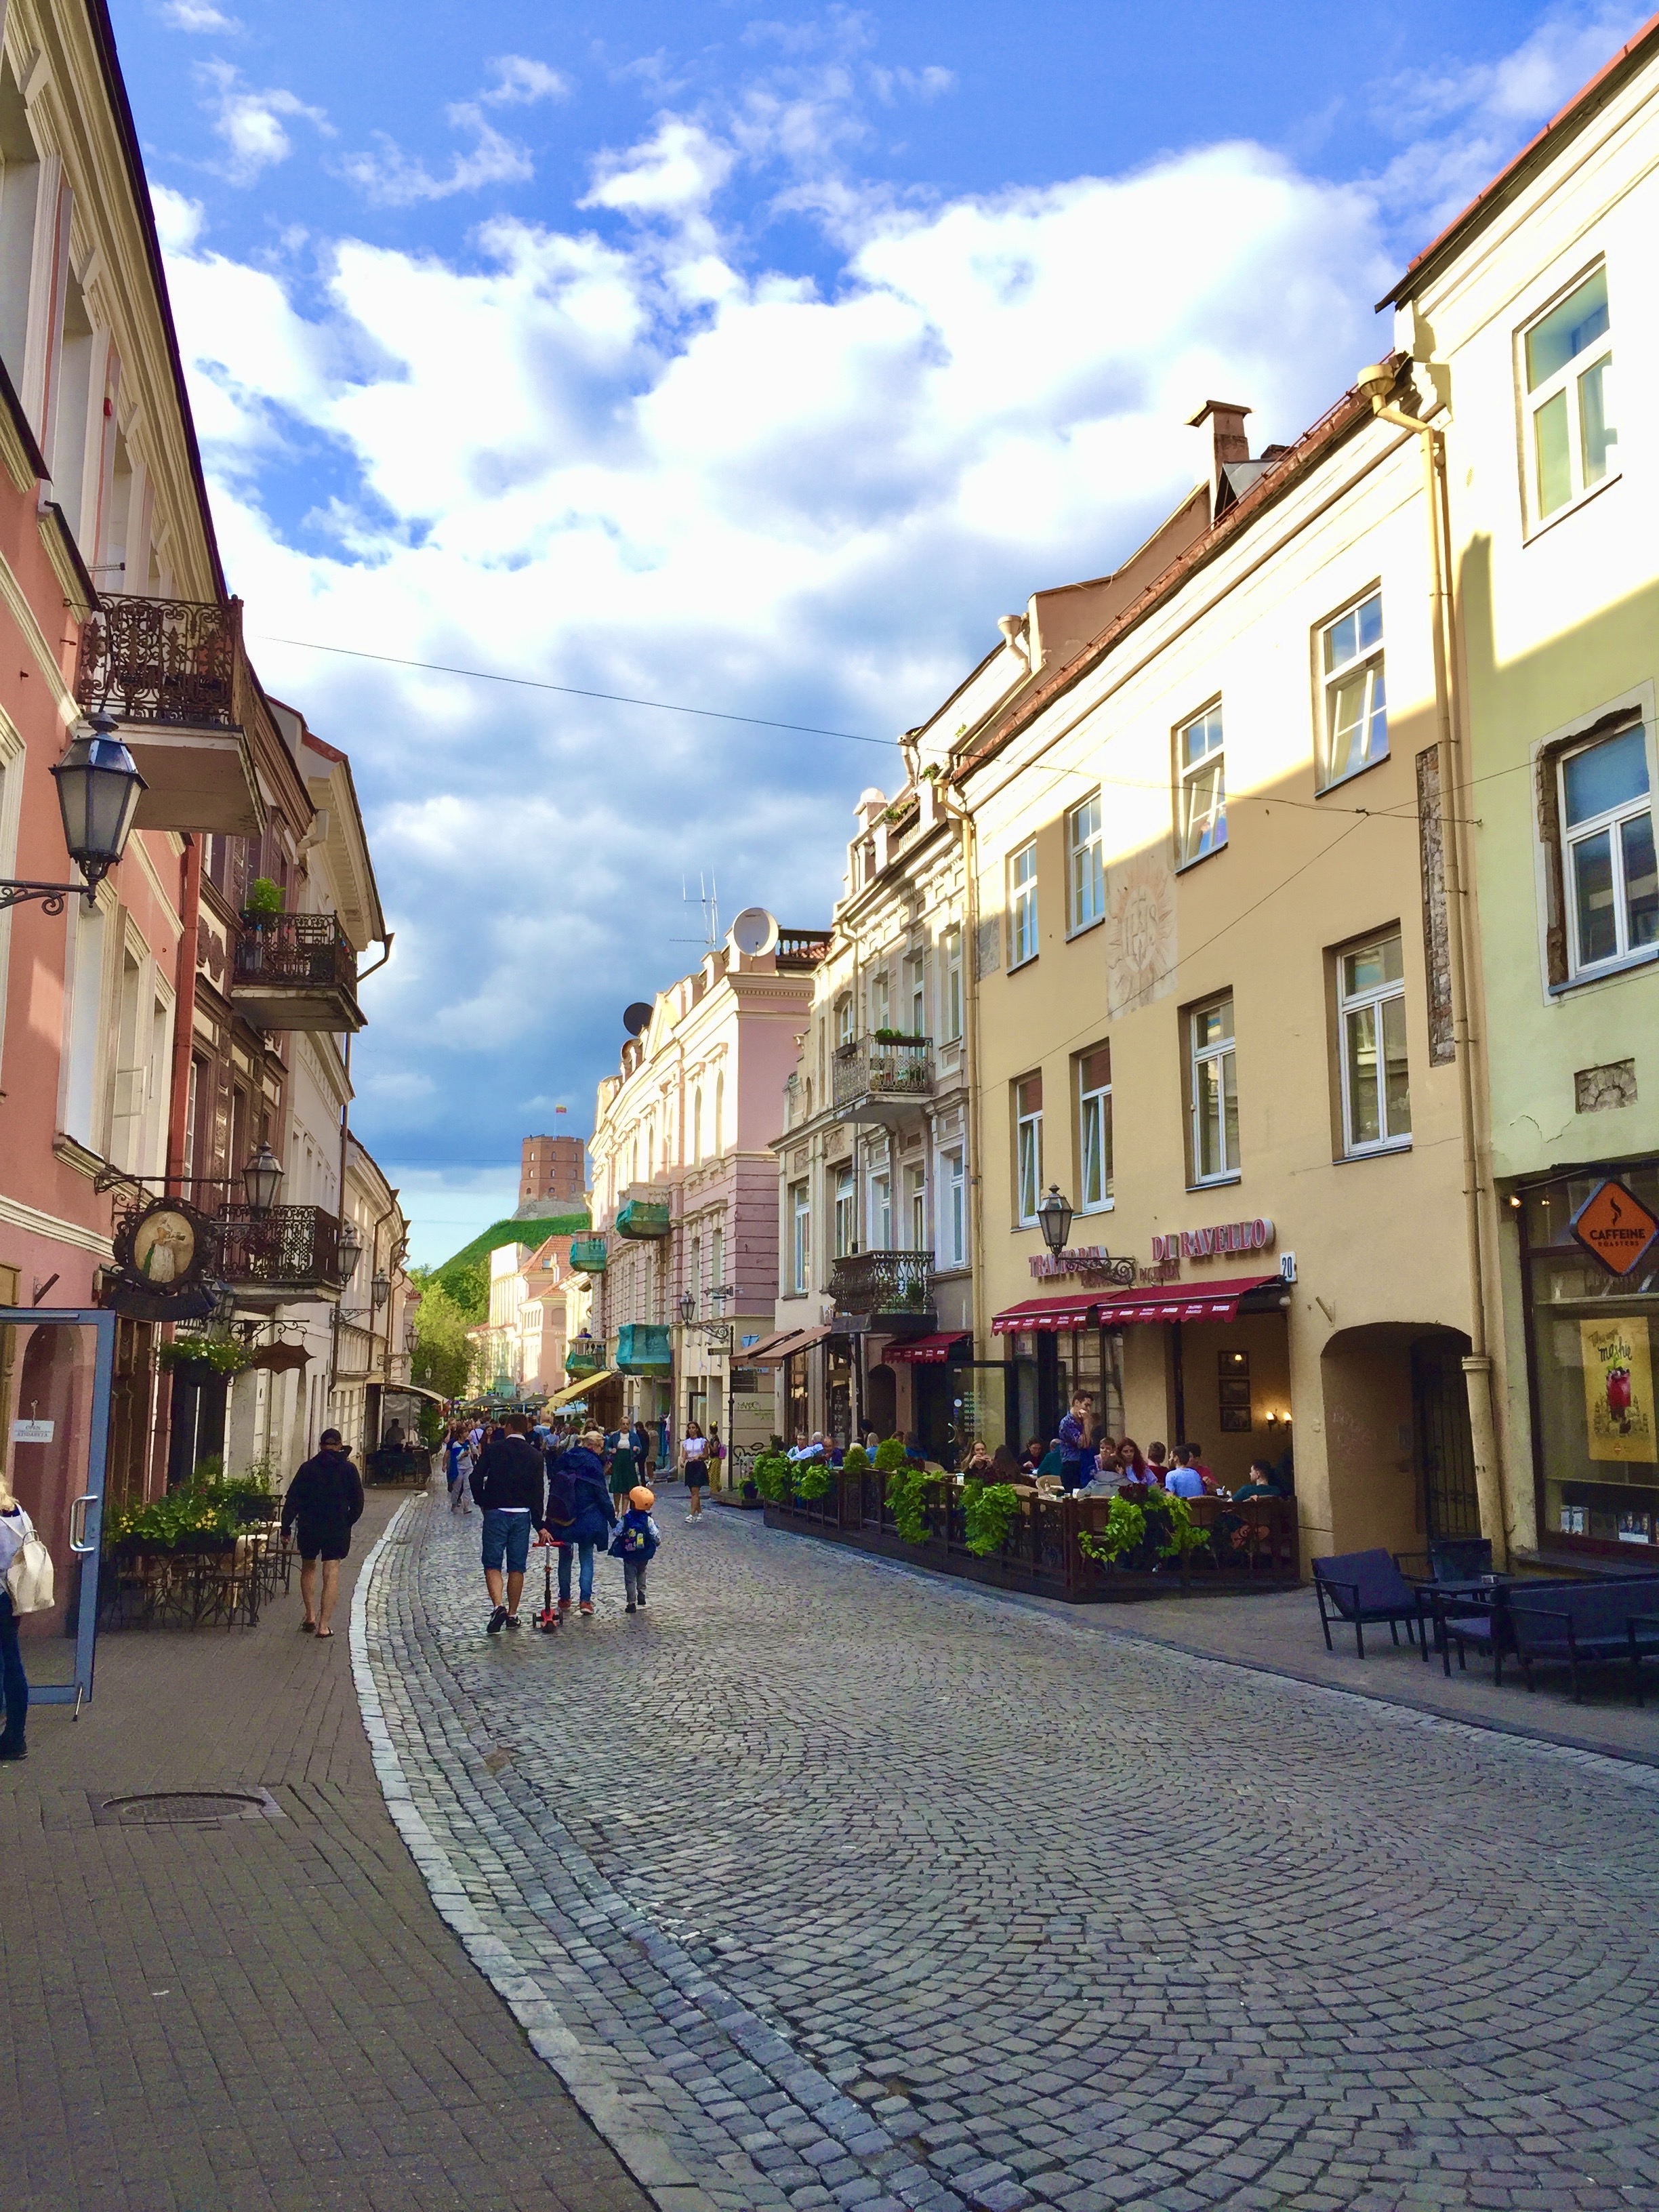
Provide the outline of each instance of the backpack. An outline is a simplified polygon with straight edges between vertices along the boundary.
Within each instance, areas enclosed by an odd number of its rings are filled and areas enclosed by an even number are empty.
[[[49,1609],[54,1602],[54,1571],[51,1554],[36,1533],[32,1522],[24,1515],[26,1531],[5,1573],[5,1584],[15,1615],[21,1616]]]

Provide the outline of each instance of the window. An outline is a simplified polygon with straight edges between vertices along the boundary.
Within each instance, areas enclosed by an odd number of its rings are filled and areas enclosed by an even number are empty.
[[[714,1154],[718,1157],[723,1153],[724,1146],[723,1110],[724,1107],[724,1077],[722,1073],[717,1075],[714,1096],[713,1139]]]
[[[837,1000],[836,1006],[836,1042],[838,1046],[847,1044],[854,1040],[854,1018],[853,1000],[850,994],[845,994]]]
[[[907,993],[908,1006],[908,1034],[920,1038],[927,1034],[925,958],[920,951],[910,955],[906,963]]]
[[[1085,1212],[1104,1210],[1112,1204],[1112,1103],[1109,1045],[1103,1045],[1078,1057],[1079,1085],[1080,1184],[1080,1210]]]
[[[1523,352],[1528,431],[1528,453],[1535,517],[1544,520],[1606,479],[1616,459],[1617,434],[1610,418],[1612,351],[1607,274],[1602,266],[1525,332]]]
[[[1070,812],[1066,818],[1070,913],[1069,929],[1075,933],[1103,918],[1104,911],[1103,860],[1101,797],[1098,793]]]
[[[941,1007],[943,1038],[946,1041],[958,1041],[963,1034],[963,933],[959,926],[946,931],[944,939],[945,974]]]
[[[1649,761],[1645,730],[1641,725],[1563,756],[1559,767],[1559,799],[1565,848],[1570,961],[1575,975],[1637,954],[1659,943],[1659,879],[1656,875]]]
[[[1035,1224],[1042,1184],[1042,1078],[1039,1073],[1020,1080],[1014,1086],[1016,1123],[1017,1219],[1022,1226]]]
[[[918,1164],[907,1166],[904,1172],[905,1212],[908,1250],[923,1253],[927,1248],[927,1184],[925,1167]]]
[[[710,1294],[718,1299],[726,1290],[724,1231],[722,1227],[717,1226],[711,1232],[710,1247],[711,1255]]]
[[[105,950],[105,909],[78,900],[73,904],[70,938],[73,957],[69,991],[68,1048],[63,1127],[66,1133],[94,1151],[99,1146],[98,1078],[100,1062]],[[246,1154],[236,1160],[238,1171]]]
[[[887,1172],[872,1175],[870,1181],[869,1249],[877,1251],[893,1250],[891,1177]]]
[[[791,1194],[793,1237],[792,1246],[792,1286],[795,1295],[804,1295],[809,1288],[811,1261],[811,1219],[810,1184],[804,1181],[792,1186]]]
[[[938,1265],[951,1269],[966,1265],[965,1164],[963,1149],[958,1146],[941,1155],[942,1182],[944,1201],[939,1222]]]
[[[890,988],[889,971],[884,966],[872,975],[869,989],[870,1026],[872,1032],[885,1030],[890,1026]]]
[[[1009,919],[1010,940],[1009,962],[1011,969],[1035,957],[1038,949],[1036,858],[1036,841],[1029,842],[1009,857],[1008,866]]]
[[[692,1116],[692,1161],[694,1164],[701,1163],[702,1153],[702,1095],[700,1086],[694,1093]]]
[[[1239,1160],[1233,1002],[1231,994],[1188,1014],[1193,1172],[1194,1182],[1225,1180],[1239,1174]]]
[[[1351,1155],[1401,1145],[1409,1139],[1411,1129],[1401,937],[1396,933],[1339,956],[1340,1040],[1345,1150]]]
[[[1325,699],[1323,783],[1328,787],[1384,758],[1389,753],[1381,593],[1375,592],[1322,629],[1322,656]]]
[[[849,1165],[837,1171],[833,1206],[833,1254],[836,1258],[847,1257],[853,1250],[857,1233],[854,1176]]]
[[[1176,737],[1179,777],[1178,858],[1180,866],[1188,865],[1222,848],[1227,842],[1221,708],[1218,703],[1182,727]]]

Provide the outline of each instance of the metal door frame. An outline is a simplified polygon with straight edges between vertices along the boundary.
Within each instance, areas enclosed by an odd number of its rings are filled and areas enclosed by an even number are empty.
[[[101,1535],[118,1316],[111,1310],[0,1307],[0,1326],[91,1326],[97,1333],[85,1490],[70,1503],[70,1551],[82,1561],[74,1680],[69,1683],[30,1686],[30,1704],[72,1704],[76,1716],[93,1694]],[[79,1543],[74,1540],[76,1507],[84,1507]]]

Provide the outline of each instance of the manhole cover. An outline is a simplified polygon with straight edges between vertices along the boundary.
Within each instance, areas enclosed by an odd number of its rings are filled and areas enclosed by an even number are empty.
[[[251,1792],[173,1791],[143,1793],[108,1799],[92,1799],[96,1824],[143,1826],[169,1825],[215,1826],[225,1820],[283,1818],[281,1809],[268,1790]]]

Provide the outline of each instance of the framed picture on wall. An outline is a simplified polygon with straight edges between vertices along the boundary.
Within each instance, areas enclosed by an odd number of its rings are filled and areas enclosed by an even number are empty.
[[[1248,1433],[1253,1426],[1249,1351],[1223,1350],[1218,1355],[1218,1398],[1219,1429],[1224,1432]]]

